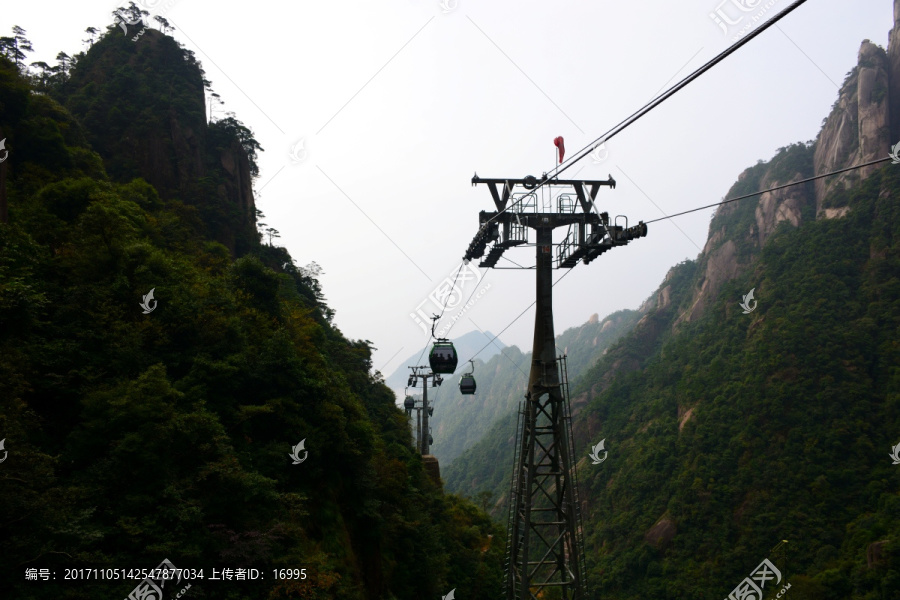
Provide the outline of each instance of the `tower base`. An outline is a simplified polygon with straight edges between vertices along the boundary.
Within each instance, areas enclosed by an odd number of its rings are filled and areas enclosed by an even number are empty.
[[[438,459],[433,455],[423,455],[422,458],[425,470],[436,485],[441,485],[440,471]]]

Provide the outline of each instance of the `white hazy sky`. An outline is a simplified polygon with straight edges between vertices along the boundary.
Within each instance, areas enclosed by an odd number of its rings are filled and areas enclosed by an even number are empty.
[[[536,176],[554,167],[554,137],[563,135],[569,156],[597,138],[662,91],[723,50],[756,15],[761,22],[791,3],[787,0],[510,1],[441,0],[249,2],[215,3],[192,0],[145,0],[139,4],[175,25],[174,37],[195,52],[225,107],[253,130],[262,147],[256,202],[300,266],[314,260],[324,268],[322,283],[339,328],[350,338],[371,340],[377,348],[374,365],[387,375],[428,338],[409,316],[457,266],[478,225],[478,211],[494,209],[488,188],[469,184],[474,172],[485,178]],[[604,160],[584,159],[563,176],[618,180],[617,189],[599,191],[598,210],[627,215],[631,224],[721,200],[740,172],[788,144],[814,139],[864,38],[885,46],[892,23],[892,0],[812,0],[609,142]],[[651,225],[648,237],[609,252],[588,266],[580,265],[555,288],[554,307],[557,334],[591,317],[639,306],[676,262],[696,257],[706,238],[711,209]],[[119,1],[5,2],[0,24],[4,36],[14,24],[25,28],[36,50],[29,58],[53,64],[57,51],[82,51],[85,27],[106,28]],[[464,296],[491,284],[449,334],[453,337],[478,328],[499,332],[535,299],[532,272],[493,270],[480,283],[464,282]],[[500,337],[506,343],[530,349],[534,316],[530,310]],[[737,23],[726,36],[709,15],[717,9]],[[534,263],[531,248],[505,254],[516,262]]]

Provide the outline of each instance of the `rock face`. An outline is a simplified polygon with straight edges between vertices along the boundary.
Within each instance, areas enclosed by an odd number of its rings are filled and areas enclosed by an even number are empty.
[[[695,294],[694,300],[690,308],[681,315],[676,321],[676,326],[679,322],[694,320],[706,307],[710,298],[716,297],[723,284],[727,281],[736,277],[741,270],[741,266],[737,260],[737,248],[735,242],[729,239],[709,254],[706,264],[706,272],[699,289]]]
[[[670,293],[671,295],[671,286],[666,286],[658,293],[657,300],[657,304],[659,309],[663,309],[667,307],[671,302]]]
[[[670,544],[676,533],[676,526],[671,520],[664,518],[659,521],[645,533],[644,539],[650,545],[654,547],[658,550],[664,550]]]
[[[857,66],[841,88],[836,105],[827,119],[818,137],[814,160],[814,172],[819,174],[885,157],[889,151],[892,116],[891,104],[896,105],[900,95],[892,96],[889,92],[890,82],[900,79],[900,71],[891,72],[891,62],[884,50],[865,39],[860,47]],[[846,186],[853,178],[867,178],[878,166],[873,166],[815,182],[817,218],[823,214],[823,202],[830,191]]]
[[[900,97],[900,0],[895,0],[894,5],[894,25],[889,34],[889,39],[887,55],[889,75],[889,87],[892,104],[897,102]],[[891,129],[890,140],[896,140],[900,139],[900,111],[896,110],[891,110]]]
[[[853,182],[869,176],[884,163],[810,183],[800,184],[761,194],[758,199],[726,204],[719,206],[711,222],[707,242],[697,259],[672,268],[658,288],[640,307],[641,318],[629,336],[630,348],[610,347],[604,374],[598,377],[584,401],[588,402],[608,388],[615,376],[642,368],[643,360],[673,329],[698,319],[717,301],[723,286],[746,272],[776,229],[784,222],[798,228],[804,219],[841,218],[853,209],[838,192]],[[863,40],[858,53],[858,63],[849,74],[839,91],[838,98],[813,144],[797,144],[783,148],[770,162],[758,164],[743,171],[726,197],[734,197],[807,179],[815,175],[887,157],[893,140],[900,141],[900,0],[894,0],[894,26],[890,31],[887,51],[868,40]],[[575,431],[582,435],[598,432],[603,424],[591,421],[585,431]],[[683,417],[680,427],[696,414],[690,409]],[[756,286],[757,297],[765,293],[764,287]],[[733,307],[737,309],[741,297],[735,296]]]
[[[220,163],[225,173],[224,182],[219,186],[218,193],[221,198],[230,205],[237,206],[245,222],[255,224],[256,216],[255,202],[252,187],[252,179],[249,159],[239,142],[235,141],[227,148],[222,150],[219,156]],[[233,240],[225,244],[234,251]]]
[[[121,44],[116,30],[94,44],[73,74],[64,92],[66,106],[91,132],[90,144],[103,158],[108,175],[115,181],[129,181],[139,176],[152,185],[163,199],[176,199],[201,208],[201,217],[207,224],[209,235],[229,248],[234,255],[243,254],[256,239],[256,216],[249,156],[239,140],[224,136],[216,125],[207,123],[203,73],[200,65],[171,38],[156,30],[148,29],[137,42]],[[128,90],[132,101],[126,106],[120,100],[123,88]]]
[[[881,541],[873,542],[869,544],[866,551],[867,567],[869,569],[876,568],[883,560],[884,548],[889,542],[889,540],[883,540]]]
[[[755,212],[758,246],[762,247],[767,239],[774,231],[779,222],[788,221],[795,227],[800,225],[802,208],[808,199],[804,187],[796,186],[762,194]],[[803,174],[797,173],[785,182],[772,180],[767,177],[764,178],[762,187],[769,188],[802,180]]]
[[[681,432],[686,424],[690,420],[693,415],[695,406],[685,410],[679,406],[678,410],[679,432]]]
[[[759,178],[753,189],[766,189],[802,180],[817,175],[886,157],[891,150],[891,140],[900,138],[900,0],[894,0],[895,26],[890,30],[888,52],[867,39],[862,42],[858,55],[858,64],[850,73],[839,91],[838,97],[812,148],[811,164],[787,153],[780,163],[776,156]],[[762,248],[780,223],[786,221],[796,227],[800,226],[806,206],[816,218],[841,218],[853,209],[833,193],[871,175],[884,164],[879,164],[816,181],[811,185],[799,185],[761,194],[755,209],[755,223],[747,230],[737,231],[728,224],[739,209],[736,203],[720,206],[711,224],[707,243],[698,259],[703,275],[697,282],[691,301],[676,319],[674,325],[696,320],[716,297],[723,284],[744,272],[756,251]],[[659,309],[670,304],[664,289],[657,294],[656,304]],[[742,172],[734,189],[747,181],[755,167]]]

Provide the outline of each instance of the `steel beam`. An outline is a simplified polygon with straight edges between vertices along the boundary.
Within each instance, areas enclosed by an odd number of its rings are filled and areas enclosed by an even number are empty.
[[[508,600],[533,600],[541,597],[544,588],[557,588],[552,597],[567,600],[583,600],[584,592],[581,551],[576,540],[576,506],[572,473],[574,466],[568,452],[570,431],[564,418],[564,400],[556,354],[552,304],[552,226],[537,228],[536,269],[536,309],[531,368],[524,414],[524,421],[515,475],[515,497],[511,499],[510,551],[506,593]]]

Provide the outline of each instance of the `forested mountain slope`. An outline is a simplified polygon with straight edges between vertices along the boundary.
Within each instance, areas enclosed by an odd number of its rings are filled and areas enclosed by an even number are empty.
[[[900,467],[888,456],[900,439],[900,167],[887,162],[843,175],[791,187],[720,207],[712,219],[707,243],[698,259],[675,265],[645,305],[640,321],[573,384],[574,430],[589,576],[596,597],[619,600],[725,598],[766,557],[781,569],[792,599],[900,599]],[[891,127],[900,120],[900,96],[891,96],[889,82],[900,80],[896,25],[888,52],[866,40],[816,141],[785,146],[770,160],[746,169],[725,197],[735,197],[888,156]],[[497,493],[494,516],[504,517],[515,432],[515,416],[508,416],[454,462],[446,475],[455,489]],[[603,439],[609,455],[600,465],[588,460],[589,449]],[[755,295],[746,312],[739,304],[752,289]]]
[[[200,67],[171,38],[150,30],[133,42],[112,25],[103,37],[48,78],[24,75],[24,68],[0,56],[0,133],[10,154],[0,166],[0,198],[8,207],[8,222],[0,222],[0,434],[8,454],[0,466],[0,585],[4,599],[125,598],[139,581],[63,582],[64,567],[153,569],[165,558],[183,569],[259,568],[265,581],[192,581],[190,599],[338,598],[436,598],[455,587],[460,598],[488,598],[499,588],[502,548],[494,524],[470,502],[446,494],[427,477],[412,447],[406,420],[389,389],[372,374],[369,342],[347,340],[334,324],[312,267],[298,269],[285,249],[260,244],[248,176],[253,174],[253,135],[234,119],[206,125]],[[273,568],[308,569],[307,580],[274,580]],[[27,568],[53,568],[56,581],[25,581]],[[289,455],[304,440],[303,462],[294,465]]]
[[[888,456],[900,430],[900,172],[887,165],[849,195],[850,212],[840,220],[820,220],[795,228],[785,223],[773,235],[752,268],[724,286],[702,317],[661,340],[658,349],[646,355],[640,336],[629,336],[580,382],[577,396],[582,404],[576,434],[589,570],[607,598],[724,597],[782,539],[790,540],[778,565],[788,574],[793,598],[897,598],[900,591],[900,565],[893,543],[900,538],[900,499],[897,468]],[[591,445],[605,438],[610,457],[598,466],[585,458]],[[758,305],[746,315],[737,302],[755,285]],[[636,362],[632,371],[611,375],[624,359]]]

